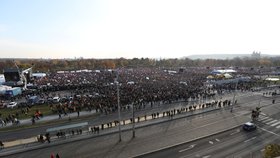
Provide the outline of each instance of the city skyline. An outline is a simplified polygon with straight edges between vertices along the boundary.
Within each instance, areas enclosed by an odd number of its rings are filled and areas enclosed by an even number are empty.
[[[280,35],[280,23],[276,20],[280,12],[277,7],[280,2],[274,1],[251,0],[245,1],[226,1],[218,0],[208,1],[204,0],[194,1],[111,1],[67,0],[56,1],[52,0],[48,1],[16,1],[0,1],[0,46],[1,58],[81,58],[135,58],[179,58],[191,55],[204,54],[251,54],[254,50],[264,54],[279,55],[280,49],[278,43]]]

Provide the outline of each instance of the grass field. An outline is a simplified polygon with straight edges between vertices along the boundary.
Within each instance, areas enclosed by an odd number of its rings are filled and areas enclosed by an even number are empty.
[[[18,117],[19,115],[18,119],[24,119],[28,118],[32,119],[30,118],[35,114],[36,110],[42,111],[41,112],[44,116],[48,115],[53,114],[53,113],[49,106],[45,104],[43,105],[38,105],[32,106],[27,114],[22,113],[21,108],[17,108],[17,107],[12,109],[10,108],[6,108],[0,109],[1,118],[6,118],[10,113],[11,115],[14,114],[14,116],[17,112],[19,114]]]

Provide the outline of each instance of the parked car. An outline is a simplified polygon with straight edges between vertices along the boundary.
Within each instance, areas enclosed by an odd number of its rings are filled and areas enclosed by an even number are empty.
[[[53,98],[49,97],[48,99],[47,97],[47,102],[49,103],[53,103]]]
[[[39,99],[39,97],[37,96],[31,96],[30,98],[29,96],[28,103],[32,105],[33,105],[38,103]]]
[[[60,102],[60,98],[58,97],[54,97],[53,100],[54,103],[59,103]]]
[[[44,99],[40,99],[38,102],[38,104],[42,105],[43,103],[44,105],[45,101]]]
[[[10,102],[7,106],[7,108],[13,108],[17,106],[17,102]]]
[[[248,122],[244,124],[243,125],[243,130],[247,131],[251,131],[256,130],[257,126],[253,123],[252,122]]]

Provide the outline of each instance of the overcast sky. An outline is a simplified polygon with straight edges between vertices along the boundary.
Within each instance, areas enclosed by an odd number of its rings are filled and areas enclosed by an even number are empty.
[[[93,58],[117,58],[121,57],[130,58],[136,57],[165,58],[178,58],[190,55],[199,54],[250,54],[254,51],[259,51],[265,54],[280,54],[280,17],[279,0],[170,0],[102,0],[98,1],[88,0],[0,0],[0,51],[1,57],[26,58],[72,58],[76,57]]]

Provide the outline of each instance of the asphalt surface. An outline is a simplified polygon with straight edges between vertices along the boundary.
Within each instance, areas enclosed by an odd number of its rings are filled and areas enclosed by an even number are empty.
[[[274,115],[268,115],[264,113],[260,116],[259,120],[255,122],[258,127],[257,130],[249,132],[244,130],[240,127],[231,130],[215,135],[210,136],[206,138],[190,142],[173,147],[165,149],[148,154],[140,156],[138,157],[145,158],[173,157],[176,158],[238,158],[246,158],[250,157],[259,158],[263,157],[263,152],[266,145],[270,143],[280,143],[280,118],[279,116],[280,112],[275,112],[275,108],[278,108],[279,105],[275,104],[265,109],[265,111],[274,111]]]

